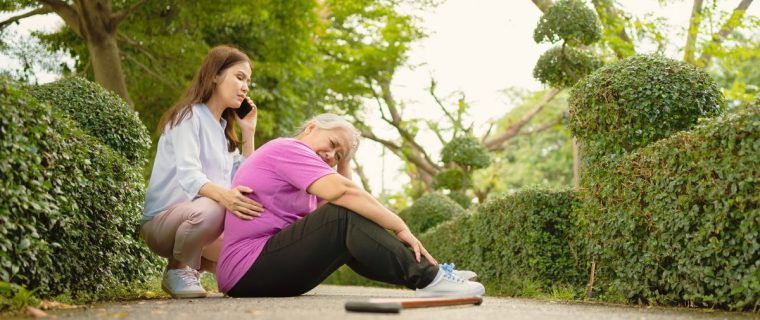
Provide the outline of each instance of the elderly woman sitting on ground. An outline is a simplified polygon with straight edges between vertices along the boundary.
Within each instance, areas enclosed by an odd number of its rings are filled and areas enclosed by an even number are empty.
[[[335,114],[321,114],[305,122],[294,138],[279,138],[266,143],[241,165],[232,182],[232,187],[243,185],[255,191],[247,195],[265,207],[260,217],[247,220],[239,219],[227,211],[225,221],[223,246],[217,269],[217,277],[220,290],[233,297],[276,296],[293,296],[302,294],[315,287],[344,263],[363,277],[416,289],[417,296],[466,296],[481,295],[485,292],[482,284],[462,279],[474,274],[439,265],[401,219],[350,180],[349,162],[359,145],[359,133],[350,122]],[[385,230],[391,230],[395,236]]]

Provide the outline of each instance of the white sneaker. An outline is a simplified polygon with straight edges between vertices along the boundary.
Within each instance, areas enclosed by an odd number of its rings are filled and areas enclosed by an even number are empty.
[[[468,270],[454,270],[454,274],[463,279],[469,281],[478,282],[479,280],[478,276],[475,272]]]
[[[453,263],[444,263],[439,265],[443,268],[453,270],[453,273],[459,277],[465,280],[477,282],[479,282],[479,280],[478,276],[475,272],[468,270],[456,270],[455,268],[455,264]]]
[[[198,278],[191,268],[186,268],[180,269],[174,269],[164,270],[164,273],[162,283],[162,289],[174,298],[199,298],[206,297],[206,292],[201,285]]]
[[[451,297],[472,296],[482,296],[485,292],[484,286],[480,283],[465,280],[456,275],[453,269],[445,265],[441,265],[435,279],[429,285],[424,288],[418,289],[414,292],[417,297],[440,297],[447,296]]]

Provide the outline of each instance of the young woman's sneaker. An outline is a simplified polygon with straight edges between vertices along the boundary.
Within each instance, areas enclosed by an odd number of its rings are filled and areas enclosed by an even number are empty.
[[[206,292],[201,285],[199,280],[195,273],[188,267],[181,269],[165,269],[164,271],[162,283],[162,289],[174,298],[199,298],[206,297]]]
[[[429,285],[424,288],[418,289],[414,292],[417,297],[437,297],[450,296],[454,297],[459,296],[482,296],[485,292],[485,288],[481,283],[465,280],[455,274],[452,266],[445,265],[440,265],[438,273],[433,281]]]

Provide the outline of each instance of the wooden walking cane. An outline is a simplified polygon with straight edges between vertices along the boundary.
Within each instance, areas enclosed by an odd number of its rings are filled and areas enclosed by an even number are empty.
[[[346,311],[355,312],[390,313],[400,313],[401,309],[421,308],[447,306],[462,305],[478,305],[482,304],[482,298],[477,296],[471,296],[469,297],[447,297],[425,298],[385,298],[371,299],[363,301],[350,301],[346,302],[345,307]]]

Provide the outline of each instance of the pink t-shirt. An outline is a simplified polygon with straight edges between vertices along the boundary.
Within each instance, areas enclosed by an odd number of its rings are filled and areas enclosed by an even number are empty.
[[[232,181],[232,187],[243,185],[255,190],[249,197],[263,205],[265,209],[261,216],[248,221],[240,219],[228,211],[225,214],[224,239],[216,274],[219,290],[225,293],[232,289],[251,267],[261,252],[267,241],[276,233],[315,210],[318,201],[317,197],[306,192],[307,188],[314,182],[325,175],[337,173],[314,152],[314,151],[301,141],[290,138],[278,138],[263,145],[241,165]]]

